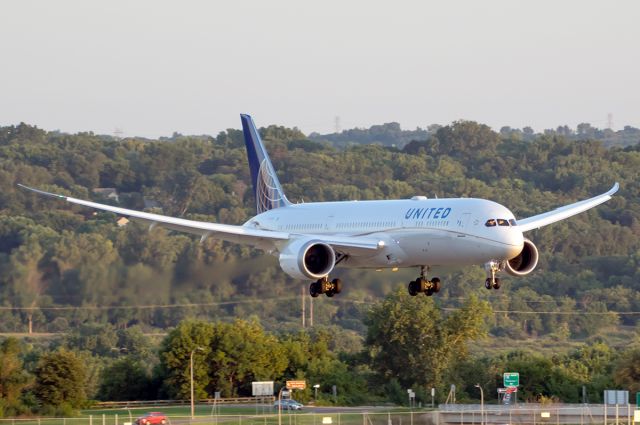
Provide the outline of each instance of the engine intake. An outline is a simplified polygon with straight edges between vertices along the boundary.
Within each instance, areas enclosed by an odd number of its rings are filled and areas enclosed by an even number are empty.
[[[523,276],[529,274],[536,268],[539,257],[537,247],[529,240],[524,238],[524,245],[522,251],[515,257],[507,261],[505,265],[505,271],[513,276]]]
[[[322,242],[312,240],[298,239],[290,242],[281,252],[279,257],[279,261],[282,268],[287,274],[295,278],[302,279],[319,279],[329,274],[334,268],[336,259],[335,252],[331,246]]]

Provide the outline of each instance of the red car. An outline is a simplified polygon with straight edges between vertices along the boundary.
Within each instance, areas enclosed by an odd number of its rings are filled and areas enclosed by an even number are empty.
[[[163,425],[167,423],[167,417],[164,413],[158,412],[150,412],[136,419],[135,422],[136,425],[154,425],[161,424]]]

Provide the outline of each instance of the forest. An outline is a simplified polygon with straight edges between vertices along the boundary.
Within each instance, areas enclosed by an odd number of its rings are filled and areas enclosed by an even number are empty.
[[[227,394],[247,393],[247,377],[280,378],[297,375],[343,380],[345,404],[362,401],[353,394],[392,399],[411,385],[423,392],[432,385],[441,389],[454,382],[474,384],[479,364],[494,387],[502,370],[512,364],[532,374],[526,397],[553,397],[578,402],[575,384],[593,382],[591,397],[596,401],[605,385],[628,382],[634,371],[624,366],[637,357],[640,308],[640,207],[639,203],[640,131],[629,126],[617,132],[580,125],[575,131],[565,126],[538,134],[528,128],[495,130],[476,122],[460,121],[406,132],[394,123],[330,135],[306,135],[298,130],[274,125],[259,129],[289,199],[294,202],[407,198],[414,195],[488,198],[507,206],[519,217],[525,217],[604,192],[617,180],[622,188],[612,200],[582,215],[526,234],[538,246],[541,256],[537,270],[523,278],[505,278],[500,291],[485,291],[482,266],[442,271],[443,288],[435,299],[406,299],[406,283],[417,276],[418,270],[380,271],[338,270],[345,285],[342,295],[331,299],[324,297],[314,300],[314,327],[301,328],[302,296],[309,282],[293,281],[280,270],[276,258],[246,247],[155,229],[21,190],[17,182],[52,192],[171,215],[239,225],[252,216],[255,209],[241,130],[230,129],[215,136],[173,136],[157,140],[49,132],[24,123],[0,128],[0,333],[26,335],[21,341],[5,337],[0,355],[24,368],[19,395],[8,397],[0,375],[0,400],[6,414],[19,414],[39,406],[78,406],[84,400],[110,393],[99,372],[123,364],[147,375],[149,386],[138,390],[135,397],[183,396],[181,376],[185,349],[171,357],[172,336],[191,325],[208,349],[207,356],[234,342],[221,337],[229,323],[269,340],[285,359],[267,377],[263,372],[243,371],[235,381],[214,376],[215,370],[201,370],[201,396],[221,389]],[[383,325],[394,312],[415,339],[435,335],[446,348],[447,332],[461,332],[466,343],[456,349],[421,354],[443,359],[441,368],[415,364],[415,373],[407,376],[384,355],[392,352],[382,345],[391,338]],[[88,368],[79,379],[86,383],[84,394],[53,397],[37,385],[45,361],[75,362]],[[119,338],[135,330],[137,340],[162,335],[141,345],[152,350],[118,352]],[[541,341],[555,341],[554,357],[519,348]],[[412,308],[429,323],[420,326],[401,314]],[[475,312],[467,326],[455,319],[470,308]],[[321,358],[335,366],[324,369],[304,359]],[[95,348],[105,332],[111,336],[99,351]],[[397,358],[413,358],[420,353],[400,352]],[[376,382],[383,382],[384,391],[373,391]],[[540,371],[558,370],[551,379]],[[237,382],[222,388],[220,382]]]

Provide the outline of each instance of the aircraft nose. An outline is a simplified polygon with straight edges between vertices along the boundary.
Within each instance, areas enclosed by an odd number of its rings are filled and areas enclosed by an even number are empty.
[[[515,257],[521,253],[524,247],[524,237],[521,231],[516,228],[510,228],[509,231],[504,233],[503,236],[502,241],[506,247],[506,258],[510,259]]]

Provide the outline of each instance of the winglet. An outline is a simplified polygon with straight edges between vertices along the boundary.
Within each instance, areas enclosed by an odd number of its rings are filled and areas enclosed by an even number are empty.
[[[241,114],[241,118],[244,137],[251,174],[252,183],[256,200],[256,208],[258,214],[273,209],[285,206],[290,204],[285,195],[259,134],[251,117],[246,114]]]
[[[59,199],[66,200],[67,196],[52,193],[44,191],[27,186],[17,182],[17,186],[30,191],[43,195],[56,198]]]

